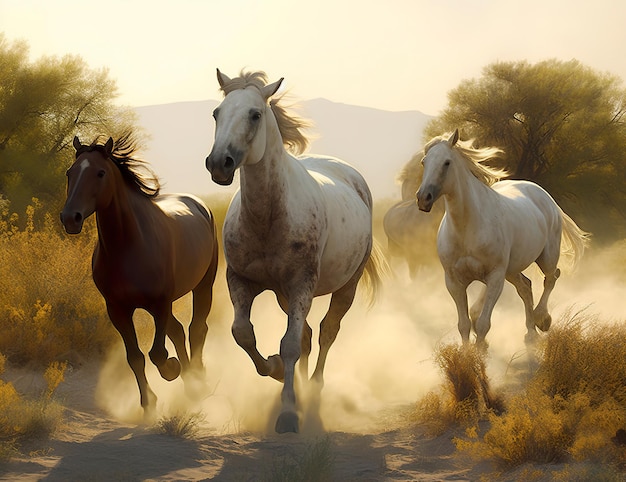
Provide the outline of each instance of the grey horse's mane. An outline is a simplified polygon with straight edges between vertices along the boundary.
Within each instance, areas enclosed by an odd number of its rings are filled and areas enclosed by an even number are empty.
[[[302,130],[310,127],[310,123],[305,120],[293,115],[288,114],[287,110],[280,103],[284,96],[280,96],[270,100],[269,104],[277,122],[284,145],[293,153],[297,155],[303,153],[308,146],[309,142],[308,138],[302,133]],[[222,90],[225,95],[235,90],[251,87],[255,87],[261,90],[267,83],[267,77],[266,73],[261,71],[251,72],[247,72],[241,71],[239,77],[232,78],[222,86]]]

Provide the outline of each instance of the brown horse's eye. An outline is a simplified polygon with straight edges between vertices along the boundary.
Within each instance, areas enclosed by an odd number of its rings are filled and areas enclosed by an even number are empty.
[[[103,178],[105,175],[105,170],[99,170],[97,174],[98,178]]]

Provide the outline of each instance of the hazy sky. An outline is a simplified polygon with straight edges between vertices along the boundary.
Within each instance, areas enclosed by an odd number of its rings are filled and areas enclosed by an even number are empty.
[[[393,110],[418,110],[435,116],[447,103],[447,93],[464,79],[480,77],[483,67],[495,61],[527,60],[533,62],[551,58],[566,60],[575,58],[595,70],[610,72],[626,80],[626,2],[621,0],[378,0],[216,0],[108,0],[99,2],[82,0],[0,0],[0,29],[9,41],[24,39],[30,44],[31,61],[45,55],[79,54],[92,69],[106,67],[119,86],[119,103],[135,106],[219,98],[215,76],[216,66],[232,77],[243,68],[266,71],[272,80],[285,76],[285,85],[296,99],[324,97],[333,101]]]

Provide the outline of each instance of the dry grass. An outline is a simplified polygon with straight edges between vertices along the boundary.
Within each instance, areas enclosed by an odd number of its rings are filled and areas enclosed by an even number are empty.
[[[485,417],[488,412],[502,413],[503,409],[503,402],[501,398],[493,394],[486,372],[486,352],[477,348],[473,345],[461,345],[450,344],[437,347],[435,354],[435,359],[444,377],[444,384],[439,392],[431,392],[417,404],[415,415],[417,422],[427,427],[430,433],[437,435],[453,427],[460,427],[470,430],[474,430],[479,421]]]
[[[470,437],[456,439],[458,449],[476,459],[491,459],[500,467],[513,467],[528,463],[550,463],[571,461],[595,463],[609,468],[611,472],[626,464],[626,446],[615,439],[617,431],[626,427],[626,327],[621,324],[608,325],[582,313],[570,314],[554,326],[543,341],[538,369],[524,391],[507,401],[507,410],[501,415],[488,413],[488,428],[480,438],[475,431]]]
[[[35,399],[27,399],[19,395],[12,384],[0,380],[0,461],[6,461],[19,453],[20,446],[26,442],[47,438],[57,430],[62,421],[63,407],[54,400],[54,394],[59,384],[63,382],[67,363],[53,363],[45,370],[44,377],[48,387]],[[6,358],[0,354],[0,376],[3,371]]]
[[[156,424],[156,432],[179,438],[192,438],[198,433],[200,424],[204,421],[204,414],[197,412],[185,412],[183,413],[179,413],[172,416],[164,417],[158,420]]]

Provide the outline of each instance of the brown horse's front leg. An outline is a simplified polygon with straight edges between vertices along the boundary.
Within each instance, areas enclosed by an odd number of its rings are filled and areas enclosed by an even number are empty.
[[[179,360],[173,357],[169,357],[168,352],[165,346],[165,339],[166,333],[171,332],[174,336],[173,341],[178,351],[181,345],[180,338],[181,333],[183,342],[182,349],[184,352],[184,356],[183,360],[187,360],[186,348],[184,346],[184,332],[179,322],[175,320],[171,311],[171,303],[169,303],[167,308],[162,308],[157,311],[152,312],[155,324],[155,333],[152,347],[149,353],[150,358],[157,368],[162,377],[167,381],[171,381],[175,379],[180,375],[181,367]]]
[[[149,387],[145,373],[145,358],[139,347],[133,322],[132,317],[134,310],[117,306],[107,303],[107,310],[111,321],[122,337],[126,350],[128,364],[131,368],[134,374],[138,384],[140,395],[140,403],[144,410],[144,415],[148,418],[153,416],[156,405],[157,398],[153,391]]]

